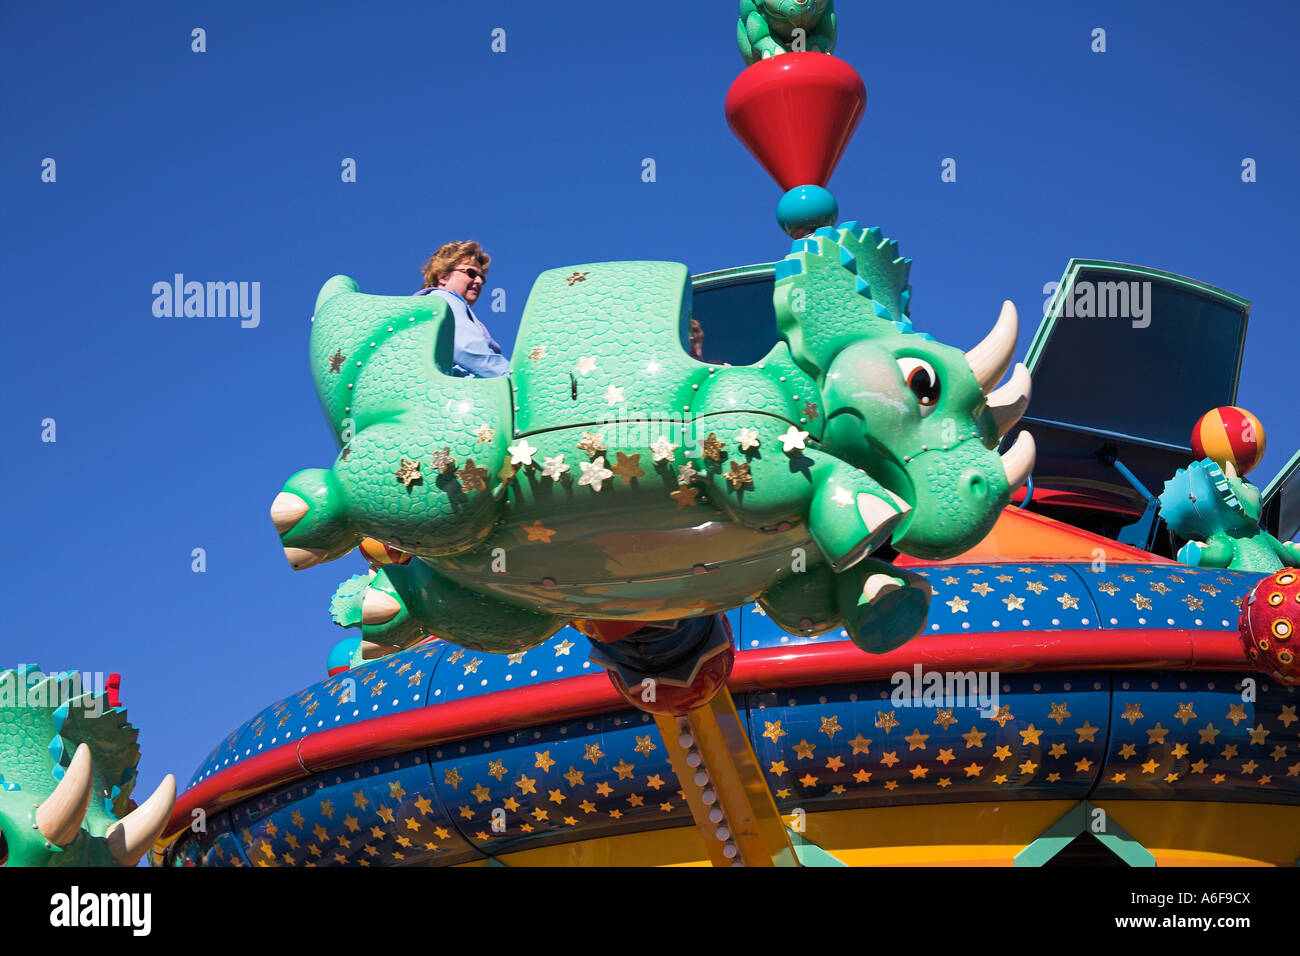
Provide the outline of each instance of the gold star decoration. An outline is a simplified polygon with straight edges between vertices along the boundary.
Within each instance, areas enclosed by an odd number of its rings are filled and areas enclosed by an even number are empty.
[[[952,613],[968,613],[968,609],[969,601],[963,599],[959,597],[955,596],[950,600],[945,602],[950,608]]]
[[[521,776],[519,780],[515,782],[514,786],[519,787],[524,795],[531,793],[536,794],[535,784],[536,778],[528,778],[525,774],[521,772]]]
[[[621,404],[626,401],[623,387],[610,384],[603,396],[605,403],[613,405]]]
[[[492,760],[489,765],[488,774],[499,781],[504,777],[507,772],[504,766],[504,760]]]
[[[1062,605],[1062,610],[1067,609],[1077,609],[1079,599],[1068,594],[1068,592],[1056,598]]]
[[[652,740],[651,735],[648,734],[643,736],[636,736],[636,745],[633,751],[648,757],[651,751],[658,749]]]
[[[1194,711],[1191,702],[1179,702],[1175,718],[1181,720],[1185,727],[1190,719],[1194,719],[1197,716]]]
[[[589,760],[595,765],[605,756],[598,743],[594,744],[585,744],[585,750],[584,759]]]
[[[616,454],[616,462],[609,470],[626,484],[630,483],[633,479],[645,476],[645,472],[639,465],[640,453],[628,455],[619,450]]]
[[[774,743],[778,743],[780,738],[786,735],[786,731],[782,729],[780,720],[775,721],[765,721],[765,730],[762,736],[770,739]]]
[[[1024,599],[1014,595],[1010,595],[1002,599],[1008,610],[1024,610]]]
[[[821,726],[818,731],[825,734],[832,740],[835,734],[843,729],[838,721],[837,715],[833,715],[828,718],[823,716],[821,719]]]
[[[576,645],[565,637],[559,644],[555,646],[555,657],[568,656],[571,650]]]
[[[564,277],[564,281],[571,287],[577,283],[585,282],[590,274],[589,270],[580,272],[576,270],[568,276]]]
[[[1112,582],[1103,582],[1097,586],[1097,590],[1104,592],[1111,596],[1118,592],[1119,588]]]
[[[1245,713],[1244,704],[1231,704],[1229,713],[1226,715],[1226,719],[1231,720],[1235,728],[1239,722],[1248,718]]]
[[[675,500],[678,508],[686,507],[696,505],[699,494],[699,490],[692,487],[681,487],[670,493],[670,497]]]
[[[523,527],[529,541],[540,541],[544,543],[551,543],[551,539],[556,533],[556,531],[545,528],[542,524],[540,520],[535,520],[532,524]]]
[[[619,763],[611,768],[617,773],[620,780],[633,777],[634,765],[628,764],[621,757]]]
[[[467,493],[472,490],[486,491],[486,483],[487,473],[486,469],[476,466],[472,458],[467,460],[464,467],[456,472],[456,476],[460,482],[463,491]]]
[[[547,357],[547,346],[535,346],[530,348],[527,358],[534,362]]]
[[[507,448],[510,455],[510,465],[516,465],[533,466],[533,456],[537,453],[538,449],[530,445],[525,438],[518,443]]]
[[[583,785],[584,781],[584,771],[577,770],[573,765],[570,765],[568,772],[562,775],[571,787],[575,787]]]
[[[577,444],[578,449],[585,452],[593,459],[599,454],[605,451],[606,447],[603,439],[603,435],[599,433],[591,433],[584,430],[581,439]]]
[[[1004,727],[1007,722],[1015,719],[1011,713],[1009,705],[1000,705],[1000,707],[996,714],[990,717],[989,719],[998,723],[1000,727]]]
[[[672,461],[674,456],[674,452],[679,446],[670,442],[666,436],[661,436],[649,446],[653,456],[653,462],[657,463],[663,461]]]
[[[1040,738],[1043,731],[1035,728],[1034,724],[1031,722],[1025,730],[1017,731],[1022,738],[1022,746],[1028,747],[1029,745],[1040,746]]]
[[[1150,599],[1141,594],[1137,594],[1130,598],[1131,602],[1135,604],[1136,608],[1140,610],[1147,610],[1151,609],[1151,604]]]
[[[565,463],[563,453],[551,458],[546,458],[541,472],[543,476],[549,478],[553,481],[559,481],[564,473],[570,470],[570,466]]]
[[[810,436],[808,432],[799,430],[795,426],[791,425],[785,434],[778,436],[783,446],[783,451],[787,454],[797,451],[805,449],[805,440]]]
[[[346,356],[339,350],[336,351],[330,360],[329,369],[330,373],[336,373],[340,372],[342,365],[346,360]]]
[[[1137,720],[1142,719],[1144,715],[1142,714],[1139,703],[1130,703],[1126,702],[1124,711],[1120,718],[1128,720],[1132,726],[1136,724]]]
[[[395,473],[397,481],[405,486],[408,490],[415,484],[424,481],[420,471],[421,466],[418,460],[413,461],[402,457],[400,466]]]
[[[715,462],[720,462],[725,452],[725,447],[722,442],[718,440],[715,432],[710,432],[706,438],[702,439],[699,443],[701,445],[703,457],[707,458]]]
[[[1046,585],[1036,581],[1026,582],[1025,587],[1033,592],[1037,595],[1041,595],[1047,588]]]
[[[1198,611],[1203,610],[1204,605],[1202,599],[1197,598],[1190,595],[1187,595],[1180,599],[1187,605],[1189,610]]]
[[[891,730],[899,725],[899,721],[896,718],[894,709],[889,711],[881,713],[877,713],[875,720],[875,726],[883,730],[888,734]]]
[[[549,772],[550,768],[554,765],[556,761],[550,757],[550,750],[539,752],[535,752],[535,767],[542,769],[544,773]]]
[[[732,460],[729,466],[730,470],[725,476],[727,481],[731,486],[733,490],[740,490],[746,486],[752,486],[751,465],[747,462],[739,462]]]
[[[1100,728],[1092,726],[1089,721],[1085,720],[1085,724],[1074,729],[1079,738],[1078,742],[1095,742],[1095,737],[1096,733]]]
[[[938,708],[933,723],[940,726],[946,731],[951,725],[956,723],[957,721],[953,714],[954,708]]]
[[[475,431],[476,439],[476,443],[486,443],[490,442],[495,438],[496,431],[487,424],[483,424]]]
[[[463,779],[455,767],[445,771],[445,783],[453,787],[453,789],[458,789],[458,785]]]
[[[613,472],[607,467],[603,456],[598,456],[592,462],[579,462],[582,474],[578,481],[578,485],[591,487],[594,492],[600,492],[603,488],[603,483],[613,476]]]
[[[1169,593],[1170,588],[1162,582],[1150,583],[1150,589],[1162,595]]]
[[[802,737],[800,743],[791,748],[796,752],[798,760],[813,758],[813,753],[816,748],[816,744],[810,744]]]
[[[760,447],[760,438],[758,433],[755,429],[749,428],[742,428],[735,438],[742,452],[746,452],[754,448]]]
[[[432,456],[433,466],[436,472],[445,474],[447,472],[455,469],[455,463],[454,459],[450,454],[450,447],[445,447],[435,451]]]
[[[917,749],[926,750],[926,742],[929,738],[929,734],[922,734],[917,727],[910,735],[902,738],[909,743],[909,751]]]
[[[1071,716],[1066,703],[1059,703],[1051,702],[1051,707],[1049,715],[1049,719],[1055,720],[1059,727],[1067,717]]]
[[[978,582],[971,586],[971,591],[980,595],[981,596],[986,596],[993,590],[991,586],[983,582]]]

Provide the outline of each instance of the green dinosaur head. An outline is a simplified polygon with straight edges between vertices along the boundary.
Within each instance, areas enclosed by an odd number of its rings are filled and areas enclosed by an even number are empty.
[[[1028,477],[1034,461],[1033,441],[1025,432],[1003,457],[995,451],[1001,437],[1020,417],[1029,401],[1029,373],[1019,364],[1006,386],[993,388],[1010,365],[1018,333],[1016,312],[1008,301],[988,338],[966,353],[914,332],[907,314],[911,290],[906,282],[911,261],[897,256],[897,244],[851,223],[796,241],[790,255],[778,266],[774,299],[779,325],[800,365],[818,381],[826,408],[822,448],[863,470],[911,505],[912,511],[894,534],[893,543],[902,552],[928,559],[945,559],[972,547],[988,533],[1015,488]]]
[[[109,707],[105,695],[84,689],[76,673],[45,675],[32,666],[0,672],[0,866],[93,866],[134,865],[155,841],[172,810],[176,784],[169,774],[147,802],[136,808],[131,798],[139,755],[136,729],[127,722],[124,709]]]
[[[788,24],[793,28],[798,27],[807,29],[816,25],[827,9],[829,0],[762,0],[762,8],[764,13],[770,20]]]

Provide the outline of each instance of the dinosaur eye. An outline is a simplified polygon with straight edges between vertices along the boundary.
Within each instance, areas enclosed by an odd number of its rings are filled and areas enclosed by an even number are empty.
[[[915,396],[920,406],[923,417],[929,414],[937,404],[941,391],[939,379],[933,367],[925,360],[913,357],[906,357],[897,360],[905,382]]]

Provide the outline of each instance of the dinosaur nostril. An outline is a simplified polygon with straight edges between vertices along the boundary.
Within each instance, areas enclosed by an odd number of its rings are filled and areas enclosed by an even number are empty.
[[[967,493],[974,497],[981,499],[986,498],[988,491],[988,486],[984,477],[980,473],[972,472],[963,477],[963,484]]]

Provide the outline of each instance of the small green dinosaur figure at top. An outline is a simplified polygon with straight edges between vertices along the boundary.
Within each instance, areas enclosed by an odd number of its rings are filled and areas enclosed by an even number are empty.
[[[1226,470],[1209,457],[1178,471],[1166,484],[1161,497],[1161,515],[1170,529],[1188,541],[1177,554],[1178,560],[1186,565],[1258,572],[1273,572],[1285,567],[1300,567],[1300,549],[1292,542],[1282,542],[1260,527],[1262,508],[1260,490],[1232,470]]]
[[[836,44],[836,19],[833,0],[741,0],[737,36],[741,54],[747,64],[784,53],[810,51],[831,54]]]

